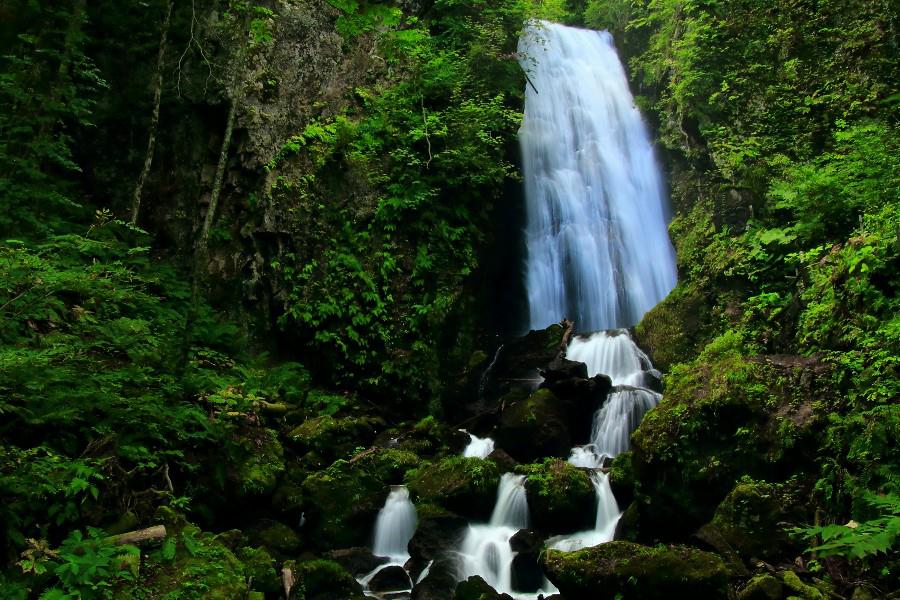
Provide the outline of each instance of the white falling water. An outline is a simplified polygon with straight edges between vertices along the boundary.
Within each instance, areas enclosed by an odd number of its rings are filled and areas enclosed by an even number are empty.
[[[674,287],[676,280],[674,252],[667,234],[664,187],[646,128],[634,103],[610,34],[542,22],[530,25],[518,44],[522,62],[532,84],[526,87],[525,114],[519,137],[522,151],[526,201],[526,285],[532,329],[541,329],[566,317],[574,319],[581,332],[632,326]]]
[[[373,555],[391,558],[392,562],[403,564],[409,557],[407,546],[415,532],[417,524],[417,516],[415,508],[410,500],[408,490],[403,486],[392,486],[392,489],[376,520],[373,549]]]
[[[461,561],[459,578],[464,579],[472,575],[479,575],[496,590],[502,593],[512,592],[511,571],[514,554],[509,543],[510,538],[519,530],[528,527],[529,519],[528,508],[524,484],[525,476],[506,473],[501,478],[496,501],[489,523],[470,525],[464,538],[459,551]]]
[[[548,545],[552,548],[565,551],[571,551],[604,543],[612,540],[614,536],[616,525],[620,516],[620,512],[616,501],[609,484],[607,474],[595,470],[591,475],[591,480],[594,487],[597,499],[597,512],[593,529],[555,538],[548,540]]]
[[[380,557],[385,557],[389,560],[358,579],[364,590],[368,590],[368,585],[381,570],[393,566],[404,566],[409,559],[408,544],[415,532],[417,525],[417,516],[415,508],[409,497],[409,493],[406,487],[398,485],[392,487],[384,506],[380,511],[376,519],[373,547],[373,555]]]
[[[466,457],[487,458],[494,449],[495,447],[495,441],[489,437],[481,438],[469,433],[470,441],[463,451],[463,456]]]
[[[613,385],[641,385],[643,372],[650,364],[648,357],[633,341],[625,328],[616,330],[596,332],[586,337],[578,336],[572,339],[566,351],[566,357],[571,360],[586,363],[589,378],[599,374],[608,375],[612,380]]]

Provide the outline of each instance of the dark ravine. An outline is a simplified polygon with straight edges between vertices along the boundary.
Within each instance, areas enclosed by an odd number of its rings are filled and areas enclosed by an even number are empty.
[[[411,598],[419,600],[553,598],[898,599],[898,335],[900,277],[896,9],[890,2],[779,2],[468,1],[210,0],[146,2],[11,0],[0,15],[0,598],[206,598],[228,600]],[[589,328],[627,327],[591,338],[572,272],[547,289],[565,289],[563,307],[538,323],[530,310],[528,224],[529,155],[518,147],[526,95],[550,98],[565,88],[548,83],[517,49],[529,17],[610,32],[660,165],[664,215],[675,251],[678,284],[627,318]],[[513,505],[525,499],[528,515],[480,556],[489,568],[464,573],[459,558],[474,525],[492,523],[502,482]],[[606,363],[590,350],[602,344],[629,346],[627,365]],[[616,168],[588,185],[611,195]],[[614,285],[592,290],[621,303],[628,293]],[[409,540],[375,535],[389,521]],[[470,433],[484,441],[480,451],[464,458]],[[649,252],[655,242],[611,228]],[[621,255],[611,280],[621,282],[630,259]]]

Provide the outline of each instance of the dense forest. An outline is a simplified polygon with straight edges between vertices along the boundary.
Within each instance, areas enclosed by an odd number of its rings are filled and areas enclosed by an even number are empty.
[[[333,600],[364,597],[358,574],[370,571],[373,524],[392,486],[406,485],[419,517],[410,545],[412,599],[508,599],[476,577],[461,582],[443,560],[469,520],[488,520],[503,472],[522,474],[538,542],[520,554],[566,598],[872,599],[900,597],[900,136],[900,40],[896,0],[94,0],[6,0],[0,14],[0,598],[275,599]],[[622,515],[613,542],[568,553],[543,547],[547,535],[593,522],[593,489],[587,473],[564,461],[608,389],[581,374],[550,385],[571,330],[569,321],[523,336],[521,165],[518,140],[531,58],[516,50],[524,25],[534,18],[612,32],[637,104],[650,126],[671,196],[670,236],[677,255],[678,285],[630,333],[662,375],[662,396],[606,470]],[[484,459],[461,456],[468,438],[460,428],[494,437],[500,449]],[[547,385],[531,394],[504,383],[543,368]]]

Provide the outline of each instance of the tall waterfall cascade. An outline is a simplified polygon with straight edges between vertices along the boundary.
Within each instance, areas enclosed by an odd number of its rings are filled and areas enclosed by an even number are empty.
[[[656,406],[662,397],[657,391],[660,375],[624,328],[632,326],[675,287],[676,275],[674,251],[668,237],[665,189],[647,131],[633,100],[610,34],[542,22],[530,23],[518,44],[522,67],[529,76],[523,124],[519,132],[526,196],[525,275],[530,329],[542,329],[565,318],[574,320],[580,334],[569,342],[566,358],[587,364],[589,376],[608,375],[614,387],[594,416],[589,444],[573,448],[568,462],[589,470],[596,497],[596,518],[592,529],[548,539],[547,546],[568,552],[612,540],[621,514],[604,468],[606,461],[629,449],[630,437],[647,411]],[[460,548],[460,578],[478,574],[497,590],[521,599],[535,597],[516,589],[511,577],[514,556],[508,540],[529,522],[523,476],[507,474],[502,478],[490,523],[470,526]],[[464,454],[484,457],[485,442],[473,437]],[[545,580],[541,593],[555,592],[551,583]]]
[[[629,91],[627,79],[610,34],[541,22],[532,24],[520,40],[519,53],[531,84],[526,86],[525,115],[519,134],[522,155],[526,202],[526,280],[530,329],[542,329],[566,317],[574,320],[580,331],[593,331],[633,326],[676,285],[674,251],[667,233],[666,196],[647,129]]]

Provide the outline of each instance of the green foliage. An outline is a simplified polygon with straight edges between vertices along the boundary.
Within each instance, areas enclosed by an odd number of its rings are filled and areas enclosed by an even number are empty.
[[[80,530],[74,530],[63,541],[58,550],[49,550],[45,544],[31,540],[31,548],[23,553],[23,560],[18,563],[25,573],[43,574],[50,568],[57,579],[53,587],[44,591],[39,598],[46,600],[111,598],[115,586],[120,582],[134,580],[134,575],[129,566],[128,557],[139,557],[140,550],[133,546],[121,546],[104,537],[103,531],[89,528],[89,535],[86,539]]]
[[[63,6],[47,3],[16,1],[11,8],[15,23],[15,37],[0,46],[0,185],[0,235],[37,235],[60,228],[67,218],[81,213],[82,206],[72,177],[82,170],[73,155],[74,131],[91,127],[97,92],[108,86],[85,51],[87,17],[84,3],[72,3]]]
[[[853,560],[860,560],[880,554],[887,554],[893,551],[900,533],[900,498],[895,495],[878,496],[868,493],[865,500],[879,513],[878,517],[858,523],[853,521],[845,525],[829,525],[798,528],[795,532],[802,537],[815,543],[806,551],[820,557],[839,556]]]

